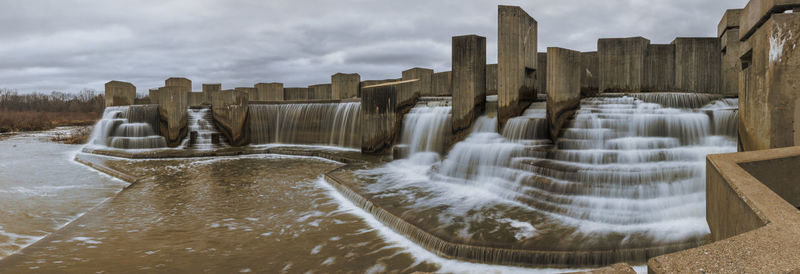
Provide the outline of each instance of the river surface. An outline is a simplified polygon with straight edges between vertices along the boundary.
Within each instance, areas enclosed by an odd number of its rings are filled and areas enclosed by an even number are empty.
[[[320,175],[342,164],[318,158],[266,155],[211,158],[131,161],[114,158],[102,158],[114,166],[144,179],[122,191],[127,184],[71,161],[81,147],[52,143],[46,140],[46,134],[22,134],[0,141],[0,196],[0,257],[0,272],[79,273],[159,272],[264,273],[346,272],[367,273],[429,271],[450,272],[553,272],[553,269],[528,269],[467,263],[438,257],[403,238],[346,200],[321,179]]]

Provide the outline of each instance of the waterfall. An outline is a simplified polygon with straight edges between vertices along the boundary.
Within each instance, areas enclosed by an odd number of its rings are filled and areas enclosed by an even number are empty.
[[[91,145],[124,149],[146,149],[166,147],[166,143],[163,137],[158,135],[158,127],[159,119],[158,106],[154,105],[134,105],[132,106],[125,106],[107,107],[104,111],[103,117],[98,121],[93,130],[89,143]]]
[[[501,135],[490,129],[496,118],[480,117],[469,137],[455,145],[441,160],[423,162],[410,159],[397,160],[377,169],[362,171],[361,175],[376,179],[367,192],[406,205],[400,211],[413,223],[433,231],[452,231],[447,235],[468,243],[487,237],[494,231],[517,230],[501,222],[520,222],[533,227],[523,234],[532,236],[490,243],[495,246],[517,248],[527,246],[539,250],[609,250],[597,255],[596,261],[618,260],[613,250],[629,249],[640,258],[669,252],[667,246],[693,246],[709,232],[705,217],[705,158],[708,154],[736,152],[736,100],[714,100],[713,96],[693,94],[645,95],[648,101],[630,96],[586,98],[553,144],[540,133],[544,129],[538,122],[544,118],[544,104],[534,104],[521,116],[510,119]],[[426,223],[414,223],[415,213],[425,217]]]
[[[404,145],[408,146],[408,152],[412,157],[415,153],[424,152],[429,152],[444,153],[446,139],[450,133],[451,110],[452,106],[430,106],[426,104],[420,104],[411,109],[409,113],[405,115],[403,129],[400,143]]]
[[[225,146],[226,142],[223,136],[214,124],[213,117],[213,112],[211,108],[206,107],[202,108],[191,108],[187,110],[188,118],[187,123],[189,134],[182,144],[181,146],[185,148],[206,149],[211,149]],[[192,135],[196,133],[196,137],[192,141]],[[215,135],[218,140],[213,140]]]
[[[293,144],[328,145],[344,147],[360,147],[359,121],[360,103],[356,102],[348,102],[346,103],[318,103],[296,104],[251,104],[249,108],[252,143],[258,144],[280,143]]]

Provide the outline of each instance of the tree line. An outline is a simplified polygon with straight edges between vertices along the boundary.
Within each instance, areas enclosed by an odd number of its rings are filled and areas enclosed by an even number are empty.
[[[21,94],[14,90],[0,88],[0,111],[39,112],[87,112],[102,113],[105,105],[104,95],[97,92],[91,89],[84,89],[76,94],[71,94],[62,92],[54,91],[49,94],[39,93]]]

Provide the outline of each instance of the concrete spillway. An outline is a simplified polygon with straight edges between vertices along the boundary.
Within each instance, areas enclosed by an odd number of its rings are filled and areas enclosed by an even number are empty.
[[[166,147],[166,143],[164,138],[158,134],[158,126],[159,120],[158,107],[154,105],[136,105],[132,106],[125,106],[107,107],[100,121],[95,126],[89,144],[103,147],[107,147],[123,149],[146,149]]]
[[[341,103],[276,104],[250,104],[249,109],[251,120],[250,124],[253,144],[265,144],[274,143],[297,144],[327,145],[356,148],[360,147],[361,141],[359,130],[359,121],[360,103],[354,102]]]
[[[659,94],[646,98],[622,97],[604,97],[583,99],[579,110],[567,123],[554,143],[542,138],[547,136],[539,122],[543,106],[534,104],[523,116],[511,118],[499,135],[496,119],[483,116],[477,121],[469,137],[455,145],[442,159],[418,153],[376,169],[363,171],[359,175],[374,181],[363,190],[377,204],[384,204],[390,212],[401,212],[404,220],[442,239],[461,244],[492,248],[564,252],[557,256],[541,256],[542,261],[525,263],[561,265],[595,265],[615,261],[643,261],[648,257],[690,247],[702,242],[709,230],[705,220],[705,155],[736,151],[736,106],[733,100],[708,100],[690,95],[674,96]],[[660,100],[671,107],[646,102]],[[403,134],[420,135],[428,132],[416,131]],[[500,261],[514,261],[507,258],[486,259]]]
[[[184,141],[182,147],[186,148],[201,149],[208,149],[219,148],[225,146],[226,142],[223,135],[217,129],[214,124],[213,117],[213,111],[209,108],[190,108],[187,113],[188,117],[187,126],[190,133]],[[213,136],[216,135],[218,139],[215,144]],[[197,134],[194,139],[190,136]]]
[[[421,104],[413,108],[405,117],[403,130],[401,138],[401,145],[408,146],[408,153],[412,155],[423,152],[427,152],[439,154],[444,153],[446,139],[447,135],[446,132],[451,128],[452,106],[429,106],[426,104]]]

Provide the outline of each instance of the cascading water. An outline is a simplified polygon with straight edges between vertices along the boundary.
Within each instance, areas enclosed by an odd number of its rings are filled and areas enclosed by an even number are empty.
[[[415,225],[465,242],[512,248],[561,251],[580,250],[605,250],[595,260],[637,259],[694,246],[709,232],[705,219],[705,157],[709,154],[736,151],[736,101],[725,99],[698,106],[707,97],[690,95],[657,96],[683,99],[665,100],[677,108],[672,108],[630,97],[604,97],[583,99],[573,119],[566,124],[555,144],[545,139],[545,128],[530,119],[543,119],[544,104],[534,104],[523,116],[510,119],[500,136],[492,125],[497,120],[483,116],[477,121],[471,134],[463,141],[456,144],[443,160],[412,158],[394,161],[383,167],[358,173],[376,182],[366,187],[367,192],[390,201],[402,200],[405,204],[401,211],[407,216],[435,216]],[[622,249],[630,251],[621,256]]]
[[[187,123],[189,132],[197,132],[197,136],[194,142],[191,142],[191,138],[187,136],[182,145],[183,148],[206,149],[213,149],[225,146],[224,136],[216,129],[213,120],[213,113],[211,108],[190,108],[187,113],[188,115],[188,119]],[[218,143],[214,144],[212,136],[216,134],[219,137]]]
[[[103,117],[94,127],[89,143],[91,145],[124,149],[146,149],[166,147],[166,142],[164,138],[158,134],[158,107],[155,105],[136,105],[132,106],[125,106],[107,107],[104,111]]]
[[[439,154],[444,153],[446,139],[449,133],[451,117],[451,106],[446,106],[423,104],[419,104],[413,108],[405,117],[403,122],[404,126],[401,138],[401,144],[408,147],[409,156],[422,152],[429,152]]]
[[[355,148],[360,147],[361,139],[359,132],[359,124],[360,102],[347,102],[345,103],[319,103],[297,104],[251,104],[249,108],[252,143],[257,144],[279,143],[292,144],[329,145]]]

